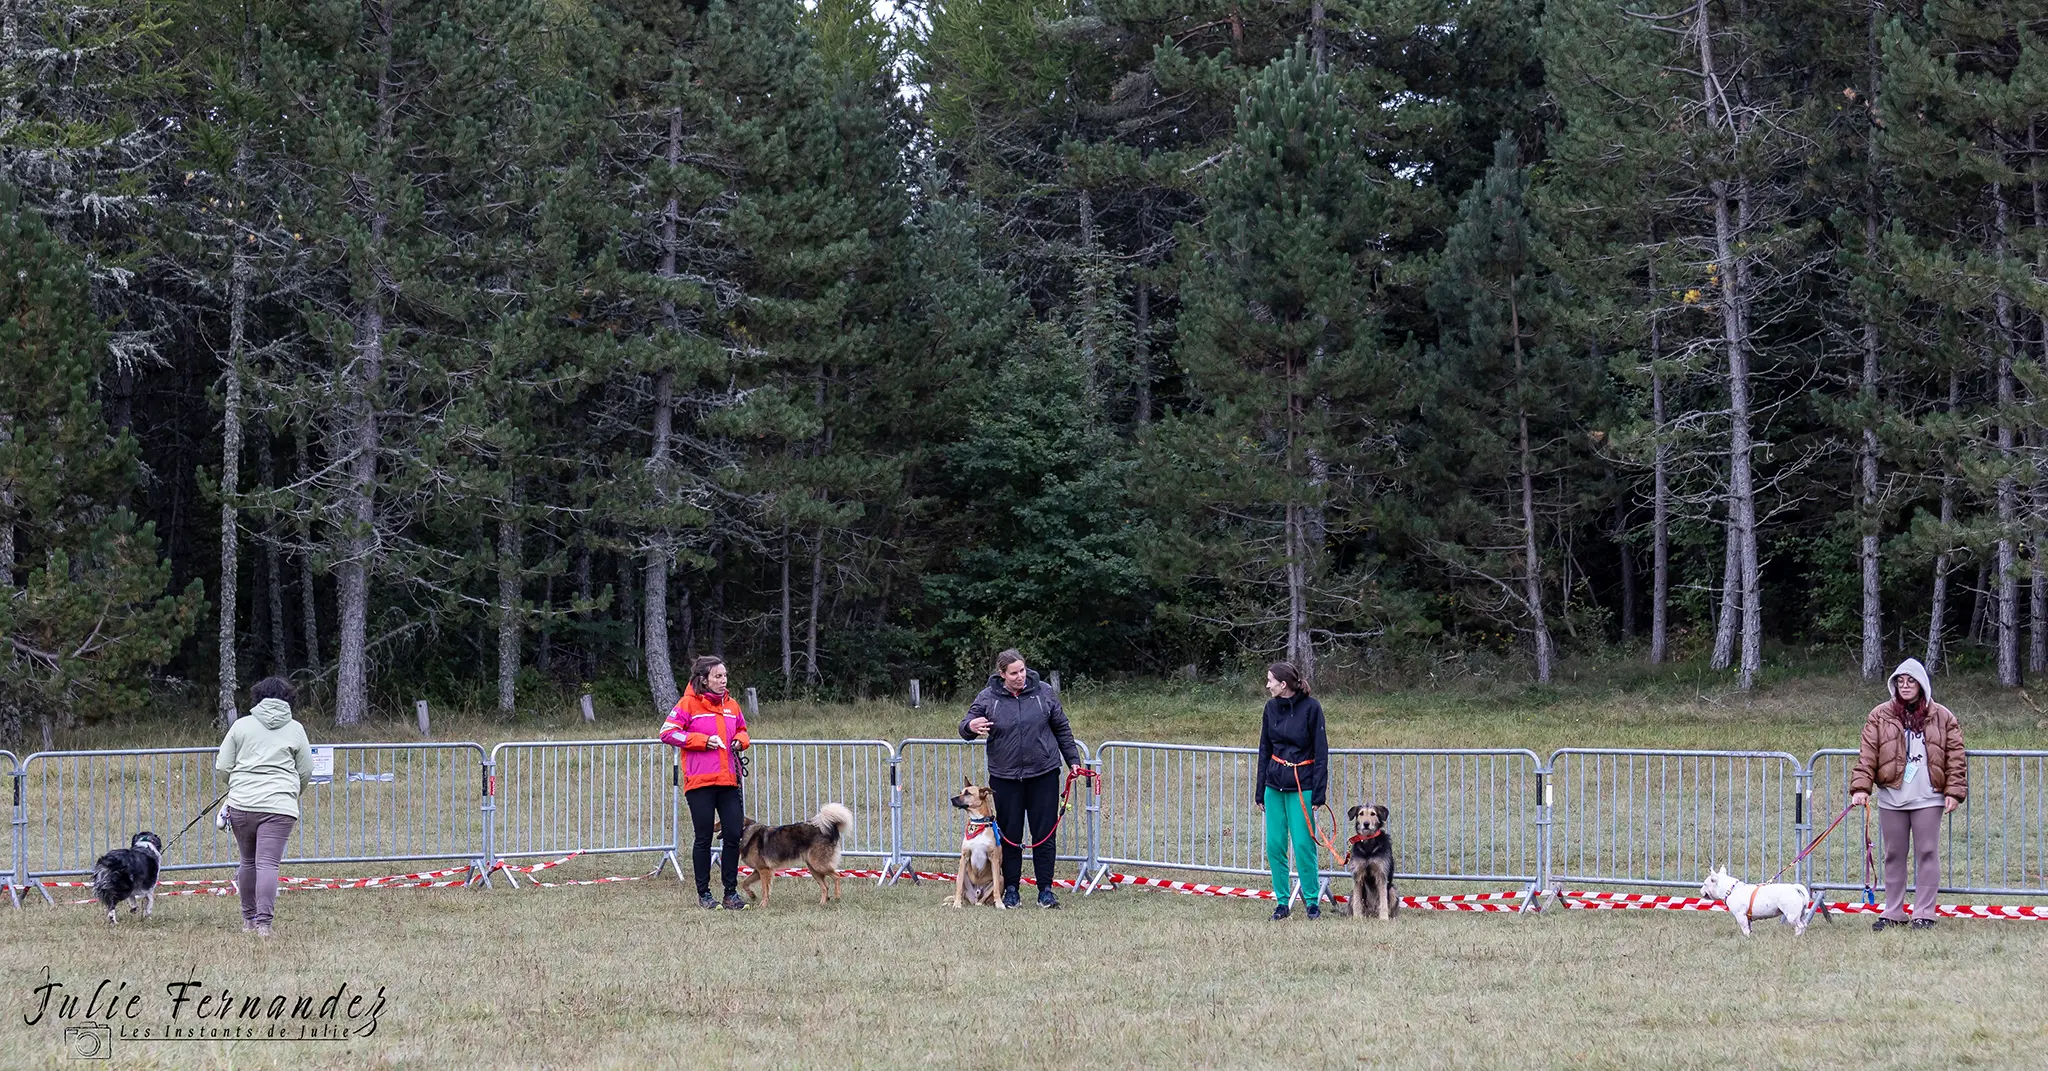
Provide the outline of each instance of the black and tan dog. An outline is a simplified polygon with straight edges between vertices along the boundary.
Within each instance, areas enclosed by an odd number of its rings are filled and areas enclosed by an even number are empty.
[[[1399,898],[1394,885],[1395,861],[1386,827],[1389,811],[1384,805],[1373,804],[1348,808],[1347,815],[1354,829],[1344,867],[1354,878],[1354,889],[1349,906],[1352,917],[1374,916],[1387,920],[1398,911]]]
[[[1002,908],[999,886],[1003,857],[1003,845],[997,829],[993,791],[985,786],[977,786],[967,779],[962,791],[950,798],[951,805],[968,813],[968,824],[964,833],[956,874],[955,892],[944,902],[957,908],[976,903]]]
[[[740,842],[740,860],[753,871],[741,879],[740,887],[752,897],[758,884],[760,905],[767,906],[775,869],[801,861],[821,886],[821,905],[839,897],[841,841],[854,822],[850,810],[838,802],[825,803],[811,820],[772,827],[750,822],[743,830]]]

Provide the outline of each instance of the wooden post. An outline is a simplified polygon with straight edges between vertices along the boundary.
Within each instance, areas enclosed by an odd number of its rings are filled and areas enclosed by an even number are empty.
[[[919,679],[910,679],[909,684],[910,705],[913,710],[921,707],[921,685]]]
[[[580,698],[580,707],[584,722],[594,724],[596,720],[594,712],[592,695],[585,693]]]
[[[418,699],[415,704],[418,727],[420,734],[424,737],[430,736],[429,703],[423,699]]]
[[[1048,681],[1052,689],[1055,693],[1062,692],[1060,672],[1055,670],[1050,673]]]
[[[758,700],[757,689],[749,686],[746,690],[746,715],[749,721],[750,725],[758,721]]]

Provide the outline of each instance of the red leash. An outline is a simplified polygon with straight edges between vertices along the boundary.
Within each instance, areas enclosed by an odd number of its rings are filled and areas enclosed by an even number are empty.
[[[1051,840],[1062,823],[1071,803],[1071,791],[1075,780],[1085,777],[1091,781],[1092,790],[1095,795],[1100,795],[1100,779],[1097,771],[1081,766],[1074,766],[1068,768],[1068,773],[1062,792],[1059,813],[1051,828],[1039,839],[1029,844],[1010,839],[997,824],[996,829],[1003,842],[1019,849],[1033,849]]]

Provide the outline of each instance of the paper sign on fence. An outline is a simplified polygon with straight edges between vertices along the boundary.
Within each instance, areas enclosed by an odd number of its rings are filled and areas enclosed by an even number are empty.
[[[332,746],[314,746],[310,748],[313,769],[311,777],[311,783],[324,784],[331,783],[334,764],[334,752]]]

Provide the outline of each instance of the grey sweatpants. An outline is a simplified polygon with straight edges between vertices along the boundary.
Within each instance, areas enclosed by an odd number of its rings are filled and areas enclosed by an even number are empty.
[[[240,865],[235,876],[245,923],[266,926],[271,923],[279,886],[279,867],[287,841],[297,822],[296,817],[272,813],[243,811],[230,807],[229,812],[230,825],[239,847]]]
[[[1909,828],[1914,869],[1915,896],[1912,917],[1930,919],[1935,917],[1940,876],[1939,854],[1943,807],[1938,803],[1932,806],[1903,811],[1878,808],[1884,850],[1885,918],[1902,922],[1907,916],[1902,909],[1906,895]]]

